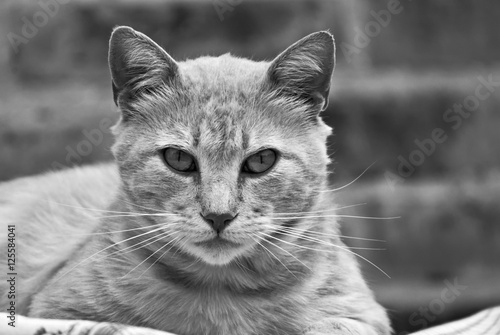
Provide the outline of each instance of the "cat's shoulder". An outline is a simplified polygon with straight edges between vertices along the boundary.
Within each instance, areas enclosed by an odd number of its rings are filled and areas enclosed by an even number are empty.
[[[84,208],[91,208],[98,209],[107,207],[118,188],[119,178],[117,167],[113,164],[107,163],[73,168],[57,171],[53,171],[38,175],[18,178],[10,181],[0,183],[0,215],[2,221],[10,224],[23,223],[23,226],[36,224],[40,225],[51,224],[44,221],[44,217],[52,217],[59,213],[56,217],[63,217],[67,214],[74,216],[77,211],[85,215],[93,212],[85,211]]]
[[[19,201],[24,202],[30,199],[40,199],[49,195],[54,195],[63,198],[68,195],[78,196],[88,193],[92,193],[101,187],[104,190],[117,186],[119,178],[116,165],[112,163],[104,163],[100,164],[65,169],[57,171],[52,171],[37,175],[21,177],[8,181],[0,182],[0,208],[6,209],[4,205],[15,203]]]
[[[99,222],[98,217],[104,214],[109,203],[114,200],[119,184],[119,176],[115,164],[99,164],[50,172],[35,176],[24,177],[0,183],[0,247],[6,251],[7,232],[14,231],[15,250],[23,250],[23,261],[16,264],[20,279],[23,283],[23,289],[16,297],[19,313],[26,313],[31,294],[37,292],[43,283],[47,281],[57,268],[67,260],[76,248],[83,243],[88,235]],[[6,283],[0,283],[0,307],[5,307],[7,302],[5,294]],[[0,260],[2,267],[7,268],[5,259]]]

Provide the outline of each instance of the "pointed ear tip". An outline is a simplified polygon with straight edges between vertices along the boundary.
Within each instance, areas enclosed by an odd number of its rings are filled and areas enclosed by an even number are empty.
[[[334,36],[327,30],[319,31],[310,34],[302,39],[302,43],[309,44],[313,44],[321,46],[322,51],[323,50],[329,54],[332,54],[331,58],[335,58],[335,49],[336,49]]]
[[[134,32],[136,31],[132,28],[128,26],[122,26],[116,25],[118,26],[114,26],[113,29],[112,34],[122,32]]]
[[[115,26],[111,34],[110,40],[113,41],[118,39],[122,37],[129,36],[133,36],[137,35],[137,32],[132,28],[128,26]]]
[[[316,34],[321,35],[322,37],[326,37],[325,38],[334,40],[334,37],[332,33],[328,30],[322,30],[315,33]]]
[[[115,26],[111,34],[109,42],[108,57],[108,62],[111,69],[113,69],[113,65],[117,56],[121,54],[122,45],[124,40],[125,40],[131,36],[135,36],[136,33],[135,30],[130,27],[126,26]]]
[[[313,34],[314,35],[315,35],[314,37],[320,40],[333,46],[334,49],[335,47],[335,40],[334,35],[329,32],[330,31],[324,30],[326,31],[319,31]]]

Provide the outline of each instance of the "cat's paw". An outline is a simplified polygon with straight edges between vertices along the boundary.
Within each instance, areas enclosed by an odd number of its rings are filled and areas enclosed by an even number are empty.
[[[361,322],[356,320],[344,318],[327,318],[311,326],[305,331],[303,335],[390,335],[391,331],[390,327],[381,325],[376,326]]]

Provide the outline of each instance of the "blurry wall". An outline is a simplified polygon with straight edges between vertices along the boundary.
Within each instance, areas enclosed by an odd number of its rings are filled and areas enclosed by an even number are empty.
[[[395,18],[395,24],[391,23],[384,27],[383,37],[370,45],[370,58],[374,66],[381,67],[390,67],[399,66],[419,68],[425,68],[454,69],[466,67],[491,66],[498,66],[500,58],[500,32],[496,27],[500,13],[500,2],[491,0],[484,1],[452,0],[422,0],[418,1],[403,0],[391,2],[399,2],[402,10]],[[375,12],[388,8],[391,1],[377,0],[362,0],[366,6]],[[373,19],[373,12],[369,14]]]

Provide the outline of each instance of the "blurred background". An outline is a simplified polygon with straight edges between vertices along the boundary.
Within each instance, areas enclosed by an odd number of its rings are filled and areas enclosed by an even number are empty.
[[[218,55],[226,52],[254,59],[271,59],[293,42],[314,31],[328,29],[335,35],[337,44],[337,65],[329,107],[322,116],[334,128],[335,136],[330,139],[329,150],[334,160],[331,179],[333,187],[347,185],[374,163],[358,180],[336,193],[340,205],[363,204],[340,211],[345,214],[376,217],[401,216],[391,220],[342,219],[344,234],[386,241],[345,241],[353,246],[382,248],[386,250],[359,252],[386,271],[390,279],[361,259],[363,269],[380,302],[388,308],[397,334],[413,331],[452,320],[500,303],[500,30],[498,26],[500,2],[493,0],[474,1],[470,0],[310,0],[213,0],[169,1],[137,0],[118,1],[48,0],[1,0],[0,6],[0,181],[66,167],[112,159],[110,151],[112,139],[107,128],[117,119],[107,66],[107,45],[110,32],[115,25],[128,25],[149,35],[178,60],[207,54]]]

